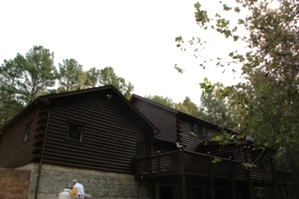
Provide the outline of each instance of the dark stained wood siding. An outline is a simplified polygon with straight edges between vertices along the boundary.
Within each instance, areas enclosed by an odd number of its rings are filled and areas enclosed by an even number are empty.
[[[36,127],[37,111],[35,111],[30,114],[24,117],[21,122],[16,123],[10,128],[3,132],[2,139],[0,143],[0,167],[4,167],[13,168],[21,166],[30,163],[31,159],[32,146],[34,142],[34,135]],[[24,140],[25,126],[30,123],[32,121],[29,135],[29,139],[25,143]]]
[[[170,143],[163,141],[159,141],[160,140],[156,141],[156,142],[152,144],[152,155],[157,155],[159,151],[160,155],[161,154],[169,152],[178,150],[178,148],[176,148],[176,145],[172,143]]]
[[[176,141],[176,117],[175,119],[176,114],[174,113],[154,105],[138,99],[134,99],[132,103],[148,120],[156,126],[159,130],[160,131],[159,136],[172,141]]]
[[[208,142],[213,137],[214,133],[215,130],[213,130],[205,125],[199,122],[198,121],[198,126],[199,128],[204,127],[207,129],[207,135],[205,136],[200,137],[190,133],[190,121],[185,121],[182,121],[182,140],[183,140],[182,144],[184,144],[186,148],[187,149],[196,152],[201,152],[197,149],[199,148],[199,144],[202,143]]]
[[[52,99],[50,107],[50,117],[48,126],[47,137],[45,145],[44,158],[44,163],[56,164],[81,168],[86,168],[127,173],[134,173],[134,162],[137,150],[137,140],[147,140],[151,133],[148,125],[142,120],[128,106],[122,99],[115,95],[110,99],[107,98],[107,92],[101,92],[91,93],[66,97],[59,99]],[[67,140],[67,127],[68,121],[84,125],[83,142],[78,143]]]
[[[191,134],[190,133],[190,122],[182,122],[182,137],[183,143],[181,144],[184,144],[186,149],[193,151],[196,151],[199,145],[202,140],[202,139],[199,138]]]
[[[205,153],[210,152],[212,156],[213,155],[223,157],[225,158],[224,155],[231,153],[233,154],[233,160],[241,162],[245,162],[245,153],[242,145],[221,145],[222,144],[216,145],[207,145],[201,144],[201,145],[200,149],[202,153]]]

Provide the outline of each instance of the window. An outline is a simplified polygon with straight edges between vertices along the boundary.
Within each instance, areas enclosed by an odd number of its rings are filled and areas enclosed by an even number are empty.
[[[24,140],[23,138],[24,143],[25,142],[29,140],[30,130],[31,132],[31,126],[32,122],[31,122],[29,123],[25,126]]]
[[[140,141],[137,141],[137,156],[141,158],[143,158],[149,156],[150,156],[150,145],[148,143]]]
[[[219,154],[219,157],[226,158],[227,159],[232,158],[230,159],[234,160],[234,152],[227,152]]]
[[[208,136],[207,135],[207,129],[204,127],[197,124],[191,123],[190,126],[190,132],[194,133],[196,136],[200,138]]]
[[[67,138],[69,140],[75,141],[78,142],[82,142],[83,128],[83,126],[81,125],[76,124],[72,123],[68,123]]]

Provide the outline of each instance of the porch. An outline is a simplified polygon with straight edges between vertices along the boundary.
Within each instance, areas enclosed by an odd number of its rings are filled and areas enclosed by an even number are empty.
[[[217,183],[215,182],[223,181],[228,183],[232,192],[236,193],[236,183],[244,182],[250,195],[250,199],[258,198],[257,195],[261,195],[260,189],[256,189],[256,187],[266,187],[272,193],[270,194],[277,193],[277,198],[281,198],[280,195],[285,195],[284,186],[291,187],[292,191],[291,195],[296,195],[293,185],[293,177],[291,172],[276,171],[268,170],[246,169],[243,165],[243,163],[229,159],[213,156],[209,154],[198,153],[185,150],[179,150],[171,152],[158,154],[154,156],[136,159],[136,173],[135,178],[138,180],[153,180],[177,177],[180,182],[182,199],[185,199],[187,194],[186,186],[188,179],[193,177],[205,179],[210,190],[211,196],[212,199],[214,198],[214,190]],[[236,194],[231,194],[230,198],[236,198]],[[256,190],[260,190],[258,194],[256,192]]]

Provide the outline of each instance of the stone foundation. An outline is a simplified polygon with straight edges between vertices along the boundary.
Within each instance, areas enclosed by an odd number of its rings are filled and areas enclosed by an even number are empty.
[[[63,191],[64,187],[66,187],[71,184],[72,179],[77,179],[80,183],[84,185],[86,192],[91,195],[93,199],[149,199],[149,193],[147,190],[148,186],[145,182],[140,184],[134,179],[134,175],[123,174],[90,170],[73,168],[43,164],[38,188],[38,199],[58,199],[59,193]],[[38,164],[30,164],[17,169],[27,170],[31,170],[31,179],[29,195],[28,199],[34,199],[35,195],[36,185],[38,173]]]

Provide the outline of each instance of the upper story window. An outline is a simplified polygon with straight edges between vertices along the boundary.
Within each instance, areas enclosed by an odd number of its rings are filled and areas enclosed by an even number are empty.
[[[70,140],[78,142],[82,142],[83,135],[83,131],[84,129],[83,125],[81,125],[73,123],[68,123],[67,134],[67,139]]]
[[[29,140],[29,137],[31,129],[32,122],[28,123],[25,127],[24,139],[22,140],[25,142]]]
[[[200,138],[208,136],[207,135],[207,131],[206,127],[200,126],[199,124],[191,123],[190,126],[190,132],[194,134],[198,137]]]
[[[223,158],[230,159],[230,157],[233,161],[234,159],[234,153],[232,150],[231,152],[227,152],[219,154],[218,156]]]

